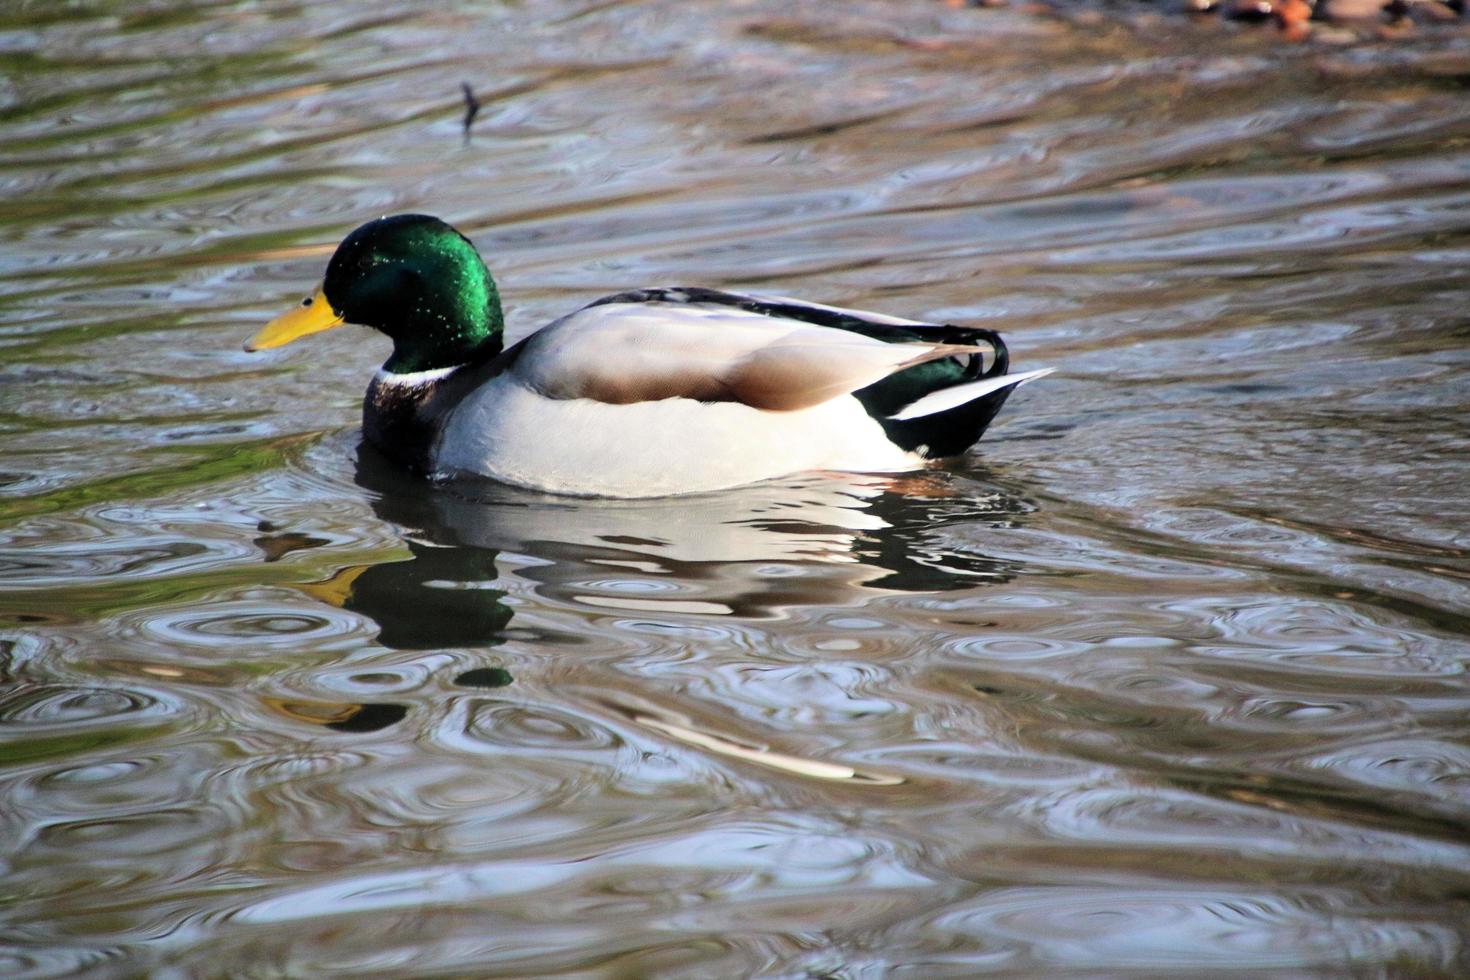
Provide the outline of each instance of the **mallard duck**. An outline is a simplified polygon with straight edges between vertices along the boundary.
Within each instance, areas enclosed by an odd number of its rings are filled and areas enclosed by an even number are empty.
[[[603,297],[505,348],[498,289],[475,247],[464,235],[436,217],[407,214],[381,218],[358,227],[336,248],[321,285],[296,308],[270,322],[244,349],[262,350],[347,323],[371,326],[392,338],[393,351],[366,389],[363,426],[366,440],[402,466],[434,477],[471,473],[542,491],[585,496],[644,497],[719,489],[808,470],[899,471],[962,452],[978,440],[1014,387],[1050,372],[1008,373],[1008,349],[992,330],[923,322],[789,299],[700,288],[646,288]]]

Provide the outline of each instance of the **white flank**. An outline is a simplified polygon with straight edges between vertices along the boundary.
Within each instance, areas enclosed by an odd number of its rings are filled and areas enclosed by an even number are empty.
[[[761,411],[736,402],[703,403],[681,397],[616,406],[587,399],[553,399],[540,395],[510,375],[499,375],[465,399],[447,420],[432,459],[438,473],[477,473],[516,485],[551,492],[584,496],[651,497],[721,489],[808,470],[824,469],[869,472],[903,471],[924,465],[922,459],[895,446],[854,398],[838,398],[804,409],[782,412]]]
[[[904,420],[934,414],[945,411],[1009,386],[1019,385],[1052,373],[1055,368],[1046,368],[1024,373],[1006,375],[996,378],[984,379],[944,389],[918,399],[888,417],[895,420]]]

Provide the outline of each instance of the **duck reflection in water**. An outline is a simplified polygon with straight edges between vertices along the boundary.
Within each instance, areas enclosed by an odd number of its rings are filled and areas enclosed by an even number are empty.
[[[305,586],[305,591],[317,598],[374,620],[380,628],[378,642],[391,649],[414,650],[494,645],[511,618],[512,610],[501,602],[505,592],[484,587],[497,579],[496,550],[447,548],[408,539],[411,558],[375,564],[346,566],[326,581]]]
[[[501,591],[488,586],[498,579],[496,560],[503,551],[533,559],[517,562],[516,577],[538,583],[537,594],[551,601],[614,609],[769,618],[788,608],[815,605],[853,605],[878,591],[939,592],[1009,581],[1020,565],[958,547],[944,537],[947,525],[1012,526],[1035,506],[1023,497],[986,483],[979,494],[969,482],[939,471],[910,476],[817,474],[713,493],[652,500],[573,499],[544,495],[483,480],[431,486],[412,480],[364,445],[358,460],[357,483],[373,493],[378,516],[407,528],[410,560],[344,569],[327,582],[310,587],[316,595],[377,621],[384,646],[405,649],[491,645],[497,641],[512,616]]]
[[[1020,571],[1019,563],[978,553],[946,539],[949,525],[1011,527],[1036,506],[1018,494],[937,471],[914,475],[815,474],[708,494],[649,500],[572,499],[541,494],[481,480],[426,487],[364,446],[359,455],[356,482],[371,493],[376,514],[405,528],[409,559],[343,567],[326,580],[302,586],[313,597],[375,620],[381,645],[394,649],[489,648],[504,640],[513,612],[499,587],[501,554],[513,553],[514,578],[535,583],[536,595],[552,604],[671,614],[774,618],[798,606],[852,606],[882,592],[941,592],[1009,581]],[[706,732],[696,732],[690,719],[648,704],[639,707],[633,720],[669,737],[810,775],[814,766]],[[280,714],[343,731],[371,732],[402,719],[403,710],[391,705],[322,705],[295,702],[270,705]],[[514,680],[502,666],[484,666],[459,673],[455,684],[473,688],[504,687]],[[884,777],[843,769],[846,779],[882,782]]]

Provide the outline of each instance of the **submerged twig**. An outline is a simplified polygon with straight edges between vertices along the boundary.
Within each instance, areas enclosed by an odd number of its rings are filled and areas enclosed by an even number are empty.
[[[463,93],[465,106],[465,113],[463,121],[463,135],[465,143],[469,143],[472,124],[482,106],[475,96],[471,87],[468,82],[461,82],[461,88]]]

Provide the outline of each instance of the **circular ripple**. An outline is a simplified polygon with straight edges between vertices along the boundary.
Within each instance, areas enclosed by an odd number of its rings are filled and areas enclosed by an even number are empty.
[[[569,588],[581,589],[594,592],[601,591],[617,594],[654,595],[673,593],[690,593],[695,591],[687,583],[665,580],[655,580],[639,578],[604,578],[600,579],[584,579],[567,583]]]
[[[152,813],[189,808],[197,802],[194,790],[197,772],[213,763],[218,756],[175,737],[166,745],[158,738],[148,739],[154,754],[121,756],[110,746],[101,750],[108,755],[102,758],[72,758],[12,782],[8,796],[12,815],[27,820],[34,831],[72,821],[134,818]],[[123,735],[131,741],[136,732],[124,728]],[[157,866],[141,869],[150,874],[158,870]]]
[[[366,639],[370,631],[365,623],[353,614],[320,604],[312,604],[309,609],[285,607],[271,603],[241,601],[211,604],[206,613],[197,608],[157,610],[137,624],[138,631],[147,639],[175,646],[215,649],[226,647],[232,650],[266,647],[272,649],[307,645],[314,650],[329,648],[339,641],[358,636]]]
[[[49,944],[45,949],[26,948],[15,946],[0,951],[0,975],[15,980],[48,977],[72,977],[103,968],[104,964],[111,963],[115,968],[122,956],[121,951],[116,949],[100,949],[68,948]]]
[[[1093,970],[1164,969],[1194,972],[1202,967],[1284,969],[1329,965],[1339,968],[1344,961],[1381,962],[1386,959],[1443,962],[1455,942],[1446,929],[1380,918],[1377,911],[1333,908],[1335,895],[1326,899],[1212,890],[1143,890],[1128,892],[1113,888],[1062,887],[1018,888],[997,889],[969,908],[942,914],[933,924],[938,929],[1003,942],[1027,944],[1035,958],[1048,964]]]
[[[1044,815],[1047,832],[1065,840],[1158,847],[1161,854],[1181,838],[1192,841],[1263,846],[1275,841],[1288,841],[1301,832],[1293,817],[1262,807],[1251,807],[1178,791],[1129,789],[1100,789],[1073,793],[1048,801]]]
[[[143,855],[160,855],[198,846],[211,849],[219,844],[221,831],[219,815],[199,806],[185,809],[160,810],[127,816],[95,818],[54,823],[42,829],[37,838],[45,849],[58,853],[84,853],[93,857],[116,857],[130,859]]]
[[[190,621],[187,625],[192,631],[205,636],[262,637],[291,636],[309,633],[329,626],[329,621],[320,617],[296,615],[217,617]]]
[[[308,226],[360,220],[362,215],[390,214],[403,208],[404,202],[399,195],[388,188],[378,184],[346,185],[339,181],[332,193],[303,195],[291,197],[280,195],[257,195],[243,200],[235,209],[236,224],[275,229],[285,226]],[[204,220],[202,215],[193,220]]]
[[[74,786],[98,786],[110,783],[123,783],[135,778],[147,769],[147,764],[140,760],[118,760],[85,765],[65,767],[48,772],[39,778],[38,785],[44,788],[52,788],[65,791]]]
[[[31,726],[72,726],[129,716],[154,715],[169,712],[170,707],[153,695],[131,689],[43,685],[22,688],[0,698],[0,724]]]
[[[476,743],[514,747],[519,749],[596,750],[615,749],[623,744],[622,738],[612,731],[572,714],[541,706],[533,707],[495,702],[476,702],[471,706],[465,732]]]
[[[1384,741],[1347,747],[1319,755],[1305,763],[1312,769],[1328,770],[1344,778],[1379,789],[1402,790],[1439,794],[1470,802],[1470,749],[1448,740],[1439,741],[1427,738]]]

